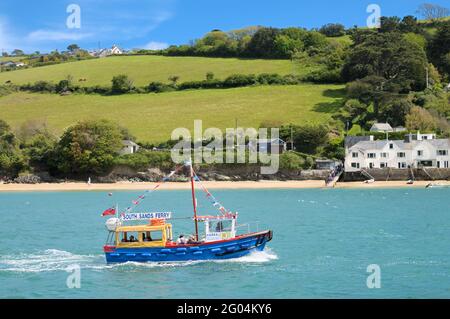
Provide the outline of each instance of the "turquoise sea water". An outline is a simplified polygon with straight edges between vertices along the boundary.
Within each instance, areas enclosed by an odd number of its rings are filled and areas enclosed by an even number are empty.
[[[142,264],[106,265],[101,251],[107,235],[100,212],[109,207],[113,200],[125,205],[142,192],[117,192],[110,198],[106,192],[48,192],[0,193],[0,298],[314,298],[450,298],[450,189],[380,189],[372,190],[353,189],[347,190],[226,190],[213,192],[225,206],[240,213],[240,223],[260,221],[259,230],[265,225],[274,230],[274,237],[264,252],[232,261],[167,264]],[[182,191],[158,191],[145,201],[143,208],[153,211],[172,211],[176,217],[191,216],[190,192]],[[381,270],[381,289],[367,289],[367,266],[371,264],[378,264]],[[67,289],[67,266],[78,264],[81,270],[81,288]],[[175,233],[192,231],[192,225],[186,221],[174,221]],[[201,214],[213,211],[202,194],[198,194]]]

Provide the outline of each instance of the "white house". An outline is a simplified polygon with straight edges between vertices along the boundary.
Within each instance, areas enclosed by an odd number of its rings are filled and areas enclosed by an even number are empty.
[[[129,154],[133,154],[137,152],[140,148],[140,146],[134,142],[130,140],[124,140],[122,141],[123,147],[118,154],[122,155]]]
[[[382,168],[393,168],[406,169],[410,167],[415,168],[422,167],[449,168],[450,158],[449,154],[450,148],[450,139],[436,139],[434,134],[422,134],[418,133],[406,135],[404,140],[374,140],[373,136],[363,140],[356,140],[346,139],[345,152],[345,171],[349,172],[363,169]]]
[[[90,52],[91,55],[97,57],[105,57],[113,55],[121,55],[125,52],[121,48],[116,45],[114,45],[109,49],[101,49],[100,51],[96,51]]]
[[[373,132],[381,132],[385,133],[388,132],[392,132],[394,131],[390,124],[388,123],[374,123],[371,128],[370,131]]]

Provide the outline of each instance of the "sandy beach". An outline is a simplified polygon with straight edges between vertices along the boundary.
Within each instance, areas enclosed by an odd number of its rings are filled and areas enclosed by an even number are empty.
[[[19,191],[103,191],[126,190],[142,190],[151,189],[157,184],[153,183],[121,182],[108,184],[90,184],[79,182],[67,182],[65,183],[18,184],[0,184],[0,192]],[[241,181],[237,182],[207,181],[203,182],[204,186],[210,189],[290,189],[325,188],[325,181],[315,180],[307,180],[305,181]],[[413,185],[409,185],[404,181],[378,181],[369,184],[362,182],[352,182],[338,183],[334,188],[377,188],[404,187],[408,188],[415,187],[424,187],[430,183],[429,181],[416,181]],[[159,188],[163,190],[185,190],[190,189],[190,183],[180,183],[168,182]],[[450,186],[450,181],[434,181],[435,184]]]

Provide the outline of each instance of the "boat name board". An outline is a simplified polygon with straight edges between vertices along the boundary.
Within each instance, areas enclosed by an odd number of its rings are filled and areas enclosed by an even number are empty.
[[[130,213],[122,214],[121,216],[121,220],[124,221],[140,220],[157,219],[170,219],[173,213],[169,212],[148,212],[146,213]]]

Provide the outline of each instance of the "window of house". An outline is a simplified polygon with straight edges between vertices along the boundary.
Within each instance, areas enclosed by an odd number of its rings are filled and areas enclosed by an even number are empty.
[[[394,144],[392,143],[390,143],[389,146],[390,149],[393,149],[394,148]]]
[[[444,161],[444,168],[449,168],[449,161]]]
[[[360,168],[360,164],[358,163],[353,162],[352,164],[351,162],[351,167],[354,168]]]
[[[369,153],[367,154],[368,158],[376,158],[376,153]]]
[[[384,152],[382,153],[381,154],[381,158],[388,158],[388,153]]]
[[[397,155],[397,157],[402,158],[406,157],[406,156],[405,152],[398,152]]]
[[[380,168],[386,168],[387,167],[387,163],[383,162],[380,163]]]
[[[447,156],[448,154],[448,150],[438,150],[437,153],[438,156]]]
[[[417,153],[418,156],[423,156],[423,150],[418,150]]]
[[[374,163],[369,163],[369,167],[370,169],[374,168]]]
[[[406,163],[404,162],[399,162],[398,164],[398,168],[401,169],[406,168]]]
[[[358,153],[357,152],[353,152],[352,155],[353,158],[358,158]]]

